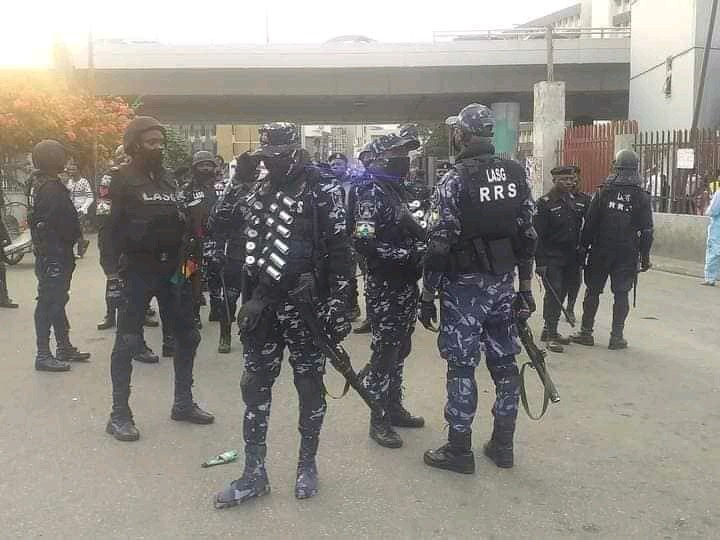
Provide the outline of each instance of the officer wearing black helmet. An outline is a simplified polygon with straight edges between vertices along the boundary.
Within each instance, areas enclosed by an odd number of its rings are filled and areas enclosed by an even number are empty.
[[[349,217],[349,225],[356,251],[366,259],[367,273],[365,285],[367,313],[372,334],[370,362],[362,371],[364,385],[372,396],[383,404],[389,414],[382,416],[372,413],[370,419],[369,436],[380,445],[389,448],[400,448],[404,442],[393,427],[419,428],[424,426],[424,419],[409,412],[403,404],[403,378],[404,364],[411,351],[419,291],[417,283],[422,271],[421,263],[425,248],[425,233],[409,212],[410,199],[402,183],[409,171],[409,152],[418,148],[421,144],[414,134],[394,134],[381,137],[372,143],[366,156],[368,179],[357,187]]]
[[[171,414],[172,420],[203,424],[213,423],[214,417],[200,408],[194,401],[192,392],[194,359],[200,336],[194,322],[192,290],[190,281],[192,266],[185,256],[184,240],[188,232],[187,209],[178,203],[177,185],[163,165],[165,130],[155,118],[142,116],[130,121],[123,138],[124,150],[133,160],[115,172],[110,185],[111,209],[108,226],[112,247],[117,253],[109,259],[119,261],[117,273],[123,284],[123,304],[119,313],[116,337],[111,357],[111,369],[113,406],[106,430],[118,440],[134,441],[140,438],[129,405],[132,357],[143,349],[142,328],[147,300],[151,296],[156,296],[168,330],[175,336],[174,370],[175,374],[174,399]]]
[[[222,290],[217,265],[213,264],[216,245],[208,231],[207,224],[211,212],[217,201],[217,196],[214,185],[217,177],[215,157],[209,151],[199,151],[192,154],[191,179],[181,185],[180,192],[183,202],[187,205],[190,219],[189,224],[192,236],[196,240],[199,251],[198,255],[201,262],[202,273],[207,281],[210,294],[211,315],[210,320],[215,321],[220,320],[222,301]],[[194,273],[193,278],[193,293],[195,300],[195,318],[198,328],[202,327],[200,316],[200,308],[202,297],[201,273]]]
[[[445,417],[449,425],[448,443],[436,450],[427,450],[423,459],[428,466],[471,475],[475,469],[471,437],[478,393],[474,373],[484,352],[487,367],[495,385],[496,397],[493,407],[494,424],[492,437],[484,448],[485,454],[499,467],[508,468],[513,466],[513,441],[519,401],[519,374],[515,357],[520,351],[514,317],[527,319],[535,308],[531,287],[533,259],[536,241],[532,220],[535,209],[524,168],[516,162],[496,157],[492,143],[495,121],[492,111],[484,105],[472,104],[447,120],[455,149],[455,164],[435,188],[430,223],[419,320],[428,329],[437,319],[435,296],[439,292],[441,305],[440,331],[438,345],[441,355],[448,363]],[[516,269],[519,280],[519,292],[515,291]]]
[[[558,333],[558,327],[562,305],[571,287],[576,281],[578,261],[580,249],[580,235],[588,208],[585,197],[577,197],[574,192],[579,170],[576,166],[560,166],[552,169],[553,187],[547,194],[540,198],[537,204],[537,213],[534,219],[534,226],[538,235],[538,243],[536,253],[536,272],[546,288],[543,306],[543,316],[545,324],[540,340],[550,343],[549,349],[555,352],[563,352],[563,346],[570,343],[570,339]]]
[[[242,477],[232,482],[228,488],[216,495],[214,502],[217,508],[233,506],[268,493],[270,489],[265,462],[267,450],[266,442],[273,386],[281,368],[283,353],[287,347],[298,394],[300,446],[295,489],[296,498],[303,499],[315,496],[319,490],[316,457],[326,406],[323,382],[325,359],[301,313],[308,306],[293,293],[302,287],[325,326],[327,339],[339,342],[350,332],[350,324],[347,315],[347,298],[351,256],[341,190],[336,184],[323,182],[319,172],[309,161],[309,154],[300,148],[297,127],[290,123],[271,123],[260,128],[260,146],[255,154],[244,154],[238,158],[238,173],[251,180],[261,159],[269,174],[252,187],[236,206],[232,227],[245,231],[246,285],[243,289],[243,305],[237,316],[241,332],[245,367],[241,382],[242,395],[246,406],[243,428],[245,444],[245,467]]]
[[[609,344],[611,350],[625,349],[628,345],[624,337],[624,325],[629,312],[629,293],[637,279],[638,272],[645,272],[651,267],[650,252],[653,240],[653,221],[650,195],[643,190],[643,181],[639,174],[639,156],[631,150],[622,150],[616,156],[614,164],[614,174],[609,177],[591,202],[585,226],[582,232],[582,244],[588,251],[585,278],[586,291],[583,306],[583,314],[580,332],[571,337],[574,343],[589,346],[594,345],[593,329],[600,298],[609,277],[614,298],[611,334]]]
[[[71,370],[70,362],[88,360],[91,354],[81,352],[71,344],[69,336],[70,327],[65,310],[69,297],[69,291],[73,272],[75,268],[73,246],[82,236],[77,212],[70,198],[68,190],[58,176],[65,168],[68,158],[66,151],[58,141],[44,140],[33,147],[32,158],[35,169],[28,182],[29,215],[28,220],[32,236],[35,256],[35,271],[38,281],[38,293],[35,314],[35,326],[38,352],[35,361],[35,369],[42,371],[60,372]],[[54,332],[57,344],[56,356],[52,354],[49,343],[51,328]]]

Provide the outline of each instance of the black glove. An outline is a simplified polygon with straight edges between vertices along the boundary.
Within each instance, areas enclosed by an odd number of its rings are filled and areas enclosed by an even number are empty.
[[[336,343],[339,343],[349,335],[352,329],[349,318],[346,303],[338,298],[331,298],[320,307],[320,319],[324,324],[327,331]]]
[[[421,298],[418,309],[418,319],[425,328],[436,333],[438,331],[434,324],[437,323],[437,311],[434,300],[422,300]]]
[[[641,258],[639,271],[642,272],[647,272],[652,266],[649,255],[642,255]]]
[[[252,298],[242,305],[237,315],[237,319],[240,331],[240,334],[246,334],[255,330],[258,326],[261,320],[263,314],[268,305],[266,301],[256,298]]]
[[[517,318],[521,321],[525,321],[529,319],[532,314],[536,311],[536,304],[531,291],[519,291],[516,295],[513,304],[513,308]]]

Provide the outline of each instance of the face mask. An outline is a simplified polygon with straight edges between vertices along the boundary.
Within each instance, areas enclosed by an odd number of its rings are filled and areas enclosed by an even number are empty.
[[[279,157],[265,158],[264,161],[265,166],[270,174],[274,176],[287,174],[288,171],[293,162],[289,156],[283,156]]]
[[[212,171],[206,171],[198,170],[194,173],[198,180],[205,182],[210,180],[214,178],[215,176],[214,172]]]
[[[141,148],[139,152],[138,156],[143,163],[144,163],[150,168],[154,170],[160,169],[162,167],[164,154],[163,149],[159,148],[158,149],[148,150]]]
[[[375,175],[383,179],[392,180],[401,180],[406,177],[409,171],[410,161],[409,157],[404,156],[402,157],[394,157],[377,160],[370,165],[370,172]]]

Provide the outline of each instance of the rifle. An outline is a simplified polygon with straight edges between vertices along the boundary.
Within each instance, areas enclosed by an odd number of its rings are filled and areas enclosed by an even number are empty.
[[[328,336],[317,316],[316,310],[313,306],[312,283],[313,278],[309,276],[307,280],[301,276],[300,283],[297,288],[289,293],[290,298],[296,303],[303,321],[310,331],[314,343],[326,357],[334,368],[345,378],[346,384],[344,396],[350,386],[354,389],[370,409],[374,413],[381,417],[385,416],[386,412],[379,402],[373,399],[362,384],[352,366],[349,355],[339,343],[334,343]]]
[[[550,402],[557,403],[561,400],[557,390],[547,369],[545,358],[548,352],[544,349],[540,349],[536,344],[531,329],[526,321],[517,320],[516,323],[520,339],[530,360],[530,361],[523,364],[520,370],[520,393],[521,401],[526,412],[531,419],[536,420],[540,420],[546,412]],[[536,416],[531,413],[528,403],[525,385],[524,373],[528,365],[535,370],[544,386],[544,393],[542,409],[539,415]]]

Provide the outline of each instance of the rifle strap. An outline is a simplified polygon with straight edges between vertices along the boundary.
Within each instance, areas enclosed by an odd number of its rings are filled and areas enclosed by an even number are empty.
[[[550,395],[547,389],[543,386],[544,390],[543,403],[541,412],[537,415],[533,415],[530,409],[526,392],[525,377],[525,370],[529,365],[532,369],[532,362],[526,362],[521,366],[520,373],[520,394],[521,402],[526,413],[532,420],[539,421],[545,414],[548,408],[550,401]]]
[[[350,383],[346,382],[343,390],[340,395],[335,395],[330,392],[325,384],[323,379],[322,387],[322,391],[324,395],[328,396],[333,399],[338,400],[344,398],[347,394],[350,388]]]

